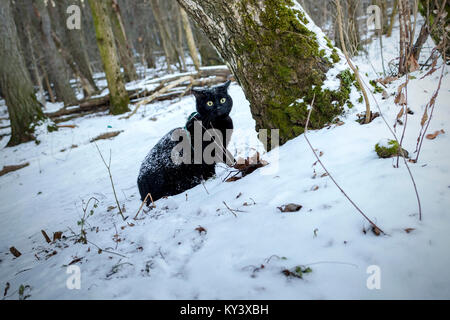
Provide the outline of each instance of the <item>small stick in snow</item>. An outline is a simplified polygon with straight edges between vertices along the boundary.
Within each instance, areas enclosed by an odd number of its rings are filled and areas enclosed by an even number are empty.
[[[9,249],[12,254],[17,258],[17,257],[21,256],[20,250],[19,252],[15,247],[12,247]]]
[[[313,109],[315,97],[315,95],[314,94],[310,109],[308,114],[304,132],[304,136],[313,153],[317,160],[324,170],[328,175],[333,182],[343,194],[357,210],[371,225],[373,228],[375,233],[379,231],[380,232],[384,234],[387,234],[382,230],[365,215],[362,211],[351,199],[345,192],[338,184],[326,168],[320,159],[311,143],[310,142],[307,136],[309,120]]]
[[[205,185],[204,181],[203,179],[201,183],[205,190],[208,195],[209,195],[209,193]]]
[[[117,255],[124,258],[128,258],[127,257],[123,255],[112,251],[106,250],[100,247],[94,243],[88,240],[87,241],[87,242],[95,246],[100,252],[98,253],[103,252],[111,254]]]
[[[41,230],[41,232],[43,235],[47,243],[50,243],[51,241],[49,237],[45,231],[46,230]]]
[[[142,202],[140,207],[137,213],[133,219],[136,220],[142,208],[146,202],[148,198],[149,196],[152,203],[152,207],[155,208],[156,208],[156,205],[154,204],[151,194],[152,193],[148,193]]]
[[[236,218],[237,216],[235,212],[246,212],[241,210],[236,209],[232,209],[227,205],[225,201],[223,201],[223,203],[230,212],[233,213],[233,214]]]

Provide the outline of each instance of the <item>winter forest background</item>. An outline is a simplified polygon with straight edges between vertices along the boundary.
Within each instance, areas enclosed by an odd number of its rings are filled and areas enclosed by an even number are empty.
[[[450,143],[449,20],[449,0],[103,0],[0,0],[0,286],[5,299],[450,299],[450,234]],[[191,88],[217,85],[231,79],[233,135],[228,148],[240,165],[217,164],[216,176],[181,194],[157,200],[149,208],[140,201],[136,180],[141,162],[163,135],[175,127],[183,127],[196,106]],[[272,140],[265,140],[260,133],[267,128]]]

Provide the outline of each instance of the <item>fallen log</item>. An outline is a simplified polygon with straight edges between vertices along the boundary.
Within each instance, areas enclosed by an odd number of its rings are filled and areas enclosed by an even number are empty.
[[[116,137],[117,136],[124,131],[122,130],[118,131],[114,131],[101,134],[96,137],[91,139],[90,141],[91,143],[100,140],[104,140]]]
[[[156,97],[160,96],[169,90],[173,88],[186,81],[188,81],[192,82],[193,78],[190,76],[185,76],[165,86],[147,98],[142,100],[136,104],[136,106],[134,110],[126,116],[121,118],[123,118],[128,119],[129,118],[137,112],[137,111],[142,105],[151,103]]]
[[[233,80],[230,71],[224,66],[218,67],[205,67],[197,72],[189,72],[171,76],[149,80],[145,85],[154,84],[159,84],[151,90],[127,90],[130,100],[134,100],[138,99],[147,98],[147,99],[137,101],[138,108],[143,104],[147,104],[156,101],[160,101],[167,100],[186,95],[192,87],[199,86],[208,86],[224,82],[229,79]],[[91,98],[81,102],[79,106],[75,107],[66,107],[54,112],[45,114],[58,123],[69,119],[60,120],[55,118],[59,118],[68,115],[80,114],[80,116],[91,113],[106,110],[110,101],[109,94],[104,96]],[[180,87],[181,92],[172,93],[170,90],[176,87]],[[78,117],[70,117],[70,119]]]
[[[3,168],[0,172],[0,176],[2,176],[6,174],[11,172],[16,171],[25,167],[29,165],[29,162],[23,164],[17,165],[4,166]]]
[[[66,115],[75,114],[91,110],[100,107],[104,107],[109,105],[110,99],[109,94],[104,96],[92,98],[82,101],[79,106],[73,107],[66,107],[59,110],[55,112],[45,113],[46,116],[52,119]],[[127,90],[127,92],[130,96],[134,95],[141,90]]]

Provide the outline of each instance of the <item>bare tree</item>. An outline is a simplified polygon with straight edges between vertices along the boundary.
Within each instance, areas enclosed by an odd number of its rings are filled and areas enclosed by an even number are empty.
[[[102,60],[103,66],[106,76],[110,93],[110,112],[113,114],[121,114],[128,111],[129,97],[126,91],[123,76],[120,70],[120,65],[110,20],[108,12],[107,3],[103,1],[89,0],[96,32],[97,42]]]
[[[45,0],[32,0],[35,7],[35,13],[39,23],[41,37],[44,50],[43,51],[45,58],[47,69],[50,79],[53,83],[56,94],[58,100],[63,101],[65,105],[73,105],[77,103],[77,100],[74,91],[70,85],[70,75],[66,63],[58,51],[52,37],[52,28],[49,14]]]
[[[5,99],[11,124],[11,138],[7,146],[13,146],[33,139],[33,130],[32,125],[38,120],[44,118],[40,105],[35,96],[33,86],[22,55],[20,48],[16,26],[12,14],[10,0],[1,0],[0,5],[0,44],[0,86],[2,95]]]
[[[450,23],[450,4],[448,0],[443,0],[440,4],[438,0],[433,2],[420,0],[419,10],[425,18],[425,22],[422,26],[417,39],[412,50],[415,59],[418,60],[420,55],[421,50],[427,39],[431,35],[443,57],[445,55],[449,60],[450,56],[449,46],[447,46],[445,54],[444,55],[442,43],[445,41],[450,44],[450,35],[448,30],[448,26]]]
[[[87,46],[85,36],[85,30],[88,30],[87,26],[80,29],[67,29],[64,24],[66,21],[67,16],[66,11],[70,4],[74,4],[82,6],[81,0],[60,0],[56,2],[57,13],[62,25],[61,32],[63,35],[64,46],[67,48],[81,73],[88,82],[90,87],[94,91],[99,91],[93,78],[93,71],[90,64],[90,59],[87,50]]]
[[[198,71],[200,68],[200,62],[198,56],[197,48],[195,42],[192,30],[189,21],[186,11],[181,7],[180,8],[180,13],[184,29],[186,34],[186,38],[190,54],[194,64],[196,70]]]
[[[122,18],[121,11],[119,5],[116,0],[108,0],[108,5],[111,24],[121,64],[124,69],[124,78],[126,82],[132,81],[138,78],[134,64],[134,60],[133,56],[132,49],[128,40]]]

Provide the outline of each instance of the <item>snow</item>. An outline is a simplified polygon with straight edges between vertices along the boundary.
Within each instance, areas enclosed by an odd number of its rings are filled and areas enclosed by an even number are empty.
[[[384,138],[379,141],[378,141],[377,145],[378,145],[383,148],[388,148],[392,147],[392,140],[391,140]]]
[[[77,125],[76,129],[62,128],[56,132],[39,134],[40,145],[31,142],[5,149],[8,137],[0,139],[0,166],[30,162],[29,166],[0,177],[0,285],[2,289],[10,282],[7,299],[17,299],[19,285],[31,285],[30,299],[366,299],[450,299],[450,257],[449,252],[450,228],[450,139],[448,133],[440,134],[433,140],[425,139],[418,163],[409,163],[419,191],[424,219],[419,222],[417,200],[405,166],[394,168],[395,159],[379,159],[374,150],[376,142],[393,138],[380,116],[367,126],[356,123],[356,114],[365,111],[365,104],[356,102],[360,94],[351,92],[353,107],[340,118],[345,123],[309,132],[308,137],[314,147],[324,153],[320,158],[340,186],[387,235],[375,236],[368,224],[324,173],[302,135],[264,156],[270,164],[235,182],[221,182],[229,174],[225,166],[218,166],[215,178],[182,194],[157,201],[155,209],[140,213],[140,220],[132,220],[141,205],[136,181],[141,163],[153,145],[170,130],[183,125],[195,107],[193,96],[143,106],[136,115],[126,120],[102,112],[66,122]],[[248,102],[238,84],[232,84],[229,90],[235,104],[231,114],[236,129],[229,147],[235,157],[252,155],[256,150],[263,152],[255,130]],[[422,113],[437,85],[440,70],[420,81],[426,71],[415,71],[408,87],[408,102],[415,115],[409,115],[403,147],[414,154]],[[450,132],[450,78],[446,70],[428,133],[443,129]],[[82,205],[92,196],[100,202],[88,220],[87,234],[88,244],[74,243],[74,237],[47,244],[40,231],[45,230],[51,237],[53,232],[60,231],[67,237],[80,232],[77,222],[83,214]],[[111,149],[111,169],[119,202],[125,206],[127,221],[123,222],[115,209],[108,211],[108,206],[116,206],[107,171],[90,139],[102,133],[119,130],[124,131],[113,139],[96,141],[106,159]],[[377,52],[378,42],[373,42],[368,57],[363,56],[353,59],[366,80],[380,77],[381,64]],[[74,264],[81,269],[81,289],[69,290],[66,285],[68,264],[76,258],[83,258]],[[392,95],[386,100],[375,94],[383,114],[392,127],[399,109]],[[381,288],[369,290],[367,267],[377,265],[381,273]],[[282,271],[301,265],[313,269],[301,279],[283,276]],[[397,40],[395,30],[393,38],[384,40],[386,62],[395,57]],[[276,208],[289,203],[301,204],[303,208],[296,212],[281,212]],[[403,81],[404,77],[388,85],[387,92],[391,95]],[[9,251],[12,245],[23,255],[15,259]],[[2,100],[0,107],[2,117],[6,108]],[[236,212],[237,217],[227,209],[223,202]],[[404,127],[397,125],[397,136]],[[372,110],[377,110],[371,97]],[[147,84],[134,83],[135,88]],[[206,232],[196,230],[200,225]]]

